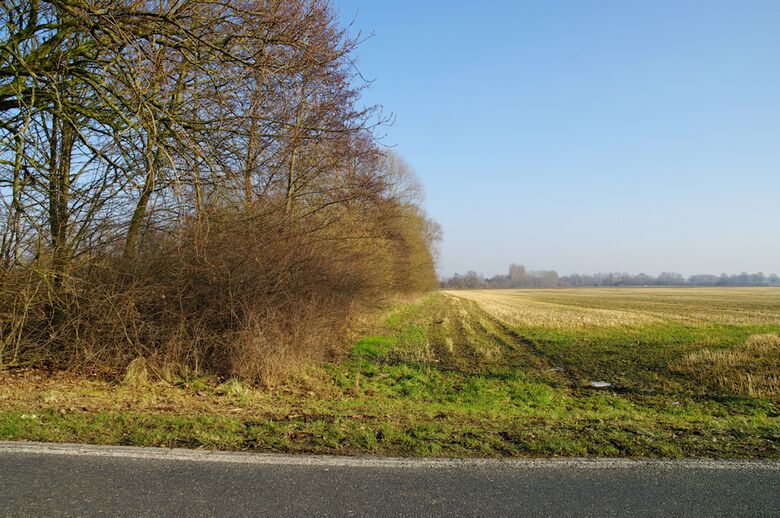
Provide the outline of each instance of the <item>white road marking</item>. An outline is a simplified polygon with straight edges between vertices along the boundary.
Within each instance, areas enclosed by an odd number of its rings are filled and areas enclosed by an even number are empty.
[[[579,469],[590,470],[613,469],[650,469],[747,470],[780,471],[780,461],[766,460],[663,459],[588,458],[463,459],[437,458],[404,458],[369,456],[304,455],[214,451],[116,446],[0,441],[0,454],[34,454],[198,462],[216,462],[238,464],[301,466],[328,468],[334,467],[432,469],[552,469]]]

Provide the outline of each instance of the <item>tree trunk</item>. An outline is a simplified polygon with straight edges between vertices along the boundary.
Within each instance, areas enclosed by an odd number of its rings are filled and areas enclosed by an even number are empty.
[[[57,290],[61,285],[70,260],[70,252],[68,244],[69,204],[72,153],[74,140],[74,132],[72,126],[55,117],[52,126],[52,159],[50,163],[50,170],[48,191],[50,232],[52,251],[52,262],[54,278],[54,286]]]
[[[141,228],[147,209],[149,200],[154,189],[155,173],[153,168],[148,168],[143,187],[129,224],[124,251],[124,255],[125,259],[136,259],[138,251],[138,242]]]
[[[125,259],[136,259],[138,252],[138,244],[140,233],[144,218],[147,212],[148,204],[155,187],[157,161],[153,149],[155,137],[149,136],[145,158],[146,173],[142,189],[129,223],[124,251],[124,255]]]

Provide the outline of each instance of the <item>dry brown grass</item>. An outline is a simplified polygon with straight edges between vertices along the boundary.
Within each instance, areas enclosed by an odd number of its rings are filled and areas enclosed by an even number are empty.
[[[736,394],[758,397],[780,397],[780,335],[774,333],[753,335],[740,347],[719,350],[705,349],[688,354],[679,362],[671,366],[672,370],[693,376],[702,381],[722,387]]]
[[[485,310],[508,323],[527,326],[566,329],[601,327],[632,326],[673,321],[695,326],[712,324],[753,325],[774,325],[780,322],[780,289],[766,288],[585,288],[587,289],[467,290],[450,291],[445,293],[477,302]]]
[[[509,290],[471,290],[444,293],[473,301],[489,314],[509,324],[537,327],[574,329],[597,326],[627,326],[651,323],[657,321],[657,318],[634,311],[583,307],[539,300],[528,297],[529,291]]]

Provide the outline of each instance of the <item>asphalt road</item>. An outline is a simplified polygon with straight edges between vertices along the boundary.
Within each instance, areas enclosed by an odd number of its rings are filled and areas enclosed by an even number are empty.
[[[605,516],[780,516],[780,462],[763,462],[584,460],[572,459],[512,461],[492,460],[460,461],[214,453],[174,450],[0,442],[0,516],[430,516],[453,515],[480,516]]]

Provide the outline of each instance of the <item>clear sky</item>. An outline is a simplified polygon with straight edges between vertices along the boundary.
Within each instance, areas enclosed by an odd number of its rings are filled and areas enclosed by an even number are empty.
[[[703,273],[780,272],[780,0],[556,1],[332,0],[344,20],[355,19],[355,27],[375,34],[359,49],[359,70],[375,82],[365,97],[367,103],[380,103],[397,117],[385,139],[414,166],[427,191],[426,209],[444,228],[439,267],[443,276],[472,269],[485,274],[503,273],[512,261],[534,269],[554,269],[563,274],[613,271]]]

